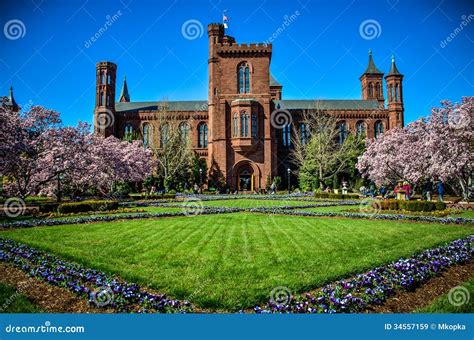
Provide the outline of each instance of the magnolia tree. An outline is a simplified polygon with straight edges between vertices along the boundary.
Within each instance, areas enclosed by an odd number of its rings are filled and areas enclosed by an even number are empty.
[[[87,124],[81,123],[76,127],[64,127],[60,126],[61,121],[57,112],[34,106],[29,112],[19,113],[3,108],[0,109],[0,134],[1,138],[0,151],[0,173],[4,178],[4,190],[8,195],[23,197],[36,193],[48,194],[57,193],[58,184],[73,190],[84,191],[93,188],[104,194],[110,191],[114,182],[125,181],[129,182],[140,181],[150,175],[154,165],[151,151],[144,149],[140,141],[127,142],[119,140],[113,137],[105,138],[92,135]]]
[[[394,183],[400,179],[415,184],[428,178],[455,183],[454,189],[459,191],[465,199],[472,196],[473,152],[474,123],[474,97],[465,97],[460,104],[443,101],[440,108],[434,108],[431,115],[427,118],[422,118],[408,125],[404,128],[397,128],[390,130],[378,138],[368,141],[366,152],[358,159],[357,168],[364,176],[369,178],[379,185],[390,182]]]

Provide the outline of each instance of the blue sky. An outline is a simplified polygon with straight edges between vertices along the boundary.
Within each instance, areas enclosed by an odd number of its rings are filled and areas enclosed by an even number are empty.
[[[117,63],[117,97],[125,73],[132,101],[207,99],[207,23],[221,21],[224,9],[230,20],[228,33],[240,43],[261,42],[268,40],[284,23],[285,17],[293,15],[294,20],[273,40],[272,73],[283,85],[283,99],[356,99],[361,97],[359,77],[366,67],[368,48],[372,49],[376,66],[384,72],[389,71],[391,54],[395,55],[398,68],[405,76],[404,85],[405,117],[406,123],[426,114],[443,99],[459,101],[462,96],[474,95],[474,1],[445,1],[383,0],[377,1],[275,0],[271,1],[189,0],[142,1],[136,0],[106,1],[2,0],[0,7],[0,23],[4,29],[0,37],[0,94],[8,94],[9,87],[13,84],[16,101],[21,105],[41,105],[61,112],[65,124],[74,125],[80,120],[92,122],[95,88],[95,63],[104,59]],[[197,21],[198,35],[188,39],[182,33],[183,24],[189,20]],[[113,23],[93,42],[86,43],[113,16]],[[20,20],[19,31],[13,30],[15,23],[10,20]],[[452,41],[445,41],[452,34]],[[12,25],[12,31],[5,30]]]

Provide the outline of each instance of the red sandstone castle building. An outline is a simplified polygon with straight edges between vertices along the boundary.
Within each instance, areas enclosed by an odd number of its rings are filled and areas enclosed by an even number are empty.
[[[362,88],[362,100],[282,100],[283,86],[274,79],[270,72],[272,44],[237,44],[233,37],[226,35],[222,24],[209,24],[208,28],[209,48],[208,69],[209,73],[208,100],[200,101],[172,101],[161,104],[157,102],[131,102],[125,78],[119,99],[116,103],[116,64],[106,61],[96,63],[96,103],[94,113],[95,133],[107,136],[112,135],[122,139],[126,134],[136,133],[143,138],[145,146],[160,141],[160,129],[153,129],[151,124],[163,110],[183,121],[183,128],[192,140],[194,152],[206,160],[209,168],[217,166],[225,177],[228,186],[233,189],[246,190],[258,190],[264,188],[268,179],[278,175],[286,179],[287,169],[291,167],[288,157],[291,149],[294,129],[299,129],[298,138],[307,138],[307,131],[302,119],[302,111],[315,109],[337,116],[339,120],[340,138],[344,138],[349,133],[364,134],[369,138],[377,136],[385,131],[404,124],[404,116],[402,82],[403,76],[397,69],[393,57],[390,70],[385,76],[388,101],[386,108],[383,87],[384,74],[376,67],[370,51],[367,69],[360,77]],[[274,122],[277,114],[290,113],[284,125]],[[108,123],[103,125],[104,116]]]

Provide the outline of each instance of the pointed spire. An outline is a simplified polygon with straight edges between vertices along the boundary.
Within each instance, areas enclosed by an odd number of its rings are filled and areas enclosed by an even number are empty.
[[[370,48],[368,52],[369,56],[369,59],[367,68],[364,73],[365,74],[383,74],[383,72],[382,72],[376,67],[372,57],[372,51]]]
[[[391,67],[389,73],[388,72],[387,76],[392,75],[401,75],[401,74],[398,70],[395,63],[395,57],[392,53],[391,62]]]
[[[127,84],[126,79],[126,75],[124,75],[124,77],[122,89],[120,94],[120,98],[119,101],[122,102],[130,102],[130,96],[129,96]]]
[[[17,106],[17,105],[14,98],[13,93],[13,88],[11,85],[10,89],[9,100],[9,105],[13,106]]]

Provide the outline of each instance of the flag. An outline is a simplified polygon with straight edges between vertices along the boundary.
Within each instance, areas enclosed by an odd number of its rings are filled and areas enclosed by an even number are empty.
[[[224,14],[223,15],[223,20],[224,22],[229,21],[228,17]]]

